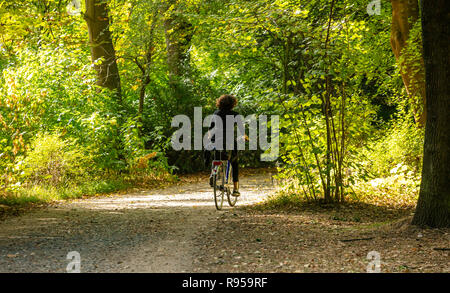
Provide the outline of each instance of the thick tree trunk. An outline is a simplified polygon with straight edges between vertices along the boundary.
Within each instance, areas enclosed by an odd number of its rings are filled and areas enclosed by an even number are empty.
[[[450,67],[450,2],[446,0],[421,0],[423,44],[426,78],[427,112],[427,120],[425,132],[424,153],[421,188],[415,216],[412,223],[416,225],[436,227],[450,227],[450,93],[449,89],[450,77],[449,73]]]
[[[91,47],[91,57],[97,76],[97,84],[102,87],[107,88],[115,92],[115,96],[117,99],[118,113],[122,107],[121,86],[115,51],[112,41],[111,34],[109,28],[110,23],[109,22],[107,0],[85,0],[86,11],[84,17],[88,27],[90,47]],[[120,127],[117,128],[117,142],[115,146],[118,152],[118,158],[124,160],[122,136],[121,138]],[[118,122],[119,126],[123,123],[120,114],[118,117]]]
[[[193,36],[193,30],[192,26],[180,13],[177,9],[178,4],[176,0],[170,0],[169,3],[171,5],[166,12],[166,15],[164,21],[164,28],[166,41],[167,61],[170,82],[175,82],[182,76],[186,74],[189,69],[189,54],[188,50]]]
[[[109,28],[108,6],[107,5],[106,0],[85,0],[86,8],[85,19],[88,25],[89,37],[91,48],[91,56],[97,75],[97,84],[103,87],[116,91],[120,100],[121,90],[120,78],[116,60],[116,56]],[[97,61],[101,58],[101,62]]]
[[[418,0],[391,0],[392,8],[391,41],[390,39],[392,50],[398,63],[400,58],[403,54],[407,54],[403,50],[407,44],[412,26],[419,19],[419,11]],[[421,99],[411,105],[416,121],[419,126],[424,126],[426,119],[426,98],[423,60],[421,57],[419,61],[421,65],[418,70],[409,62],[402,61],[400,65],[401,69],[401,74],[404,85],[408,95],[412,98],[417,97]]]

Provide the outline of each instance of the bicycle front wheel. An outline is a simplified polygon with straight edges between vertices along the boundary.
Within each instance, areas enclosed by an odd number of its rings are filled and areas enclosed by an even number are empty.
[[[225,169],[221,166],[219,166],[216,174],[214,177],[213,183],[214,187],[214,199],[215,205],[217,210],[221,210],[223,205],[224,193],[225,188],[224,183],[225,183],[224,178],[223,169]]]

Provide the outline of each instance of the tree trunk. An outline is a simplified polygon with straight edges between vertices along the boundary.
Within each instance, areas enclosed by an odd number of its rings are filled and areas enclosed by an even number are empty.
[[[121,89],[120,78],[116,58],[115,50],[112,41],[111,34],[109,28],[108,6],[105,0],[85,0],[86,8],[85,19],[88,25],[89,37],[91,48],[91,56],[94,67],[97,73],[97,84],[101,86],[117,92],[120,101]],[[99,61],[100,58],[103,61]]]
[[[419,19],[419,13],[418,0],[391,0],[392,8],[391,38],[390,40],[392,49],[396,59],[400,64],[400,71],[404,85],[408,95],[413,102],[411,106],[415,117],[416,123],[420,126],[424,126],[426,119],[426,101],[425,84],[423,58],[420,58],[419,70],[417,70],[411,62],[404,61],[400,62],[401,55],[408,54],[403,51],[410,36],[410,31],[413,25]],[[415,97],[419,97],[420,101],[416,101]]]
[[[120,78],[116,58],[115,50],[112,41],[111,34],[109,28],[110,23],[109,22],[107,0],[85,0],[86,10],[84,17],[88,27],[90,47],[91,47],[91,59],[94,64],[94,68],[97,74],[97,85],[112,90],[117,100],[118,111],[119,113],[122,107],[121,88]],[[123,122],[120,114],[118,117],[118,126],[116,130],[117,136],[117,142],[115,145],[118,153],[118,157],[121,161],[125,159],[123,152],[123,143],[120,131],[120,126]]]
[[[450,62],[450,2],[446,0],[421,0],[423,45],[426,77],[427,113],[427,120],[425,132],[424,153],[421,188],[416,211],[412,223],[416,225],[436,227],[450,227],[450,115],[450,97],[449,84],[450,78],[449,74]]]
[[[189,54],[188,50],[193,36],[193,30],[192,26],[181,14],[177,9],[178,4],[176,0],[170,0],[168,4],[172,5],[168,7],[164,21],[164,27],[166,42],[167,58],[167,62],[169,73],[169,79],[171,83],[175,82],[182,76],[186,74],[189,68]]]
[[[158,20],[157,17],[160,10],[155,8],[155,10],[151,18],[151,23],[150,29],[148,33],[149,37],[148,43],[146,47],[146,51],[144,57],[144,64],[141,64],[137,57],[135,60],[136,65],[138,66],[142,73],[141,80],[142,80],[139,92],[138,119],[139,124],[138,129],[140,134],[142,137],[142,114],[143,116],[146,88],[151,81],[150,74],[150,69],[153,59],[153,55],[155,47],[154,41],[154,37],[156,25]]]

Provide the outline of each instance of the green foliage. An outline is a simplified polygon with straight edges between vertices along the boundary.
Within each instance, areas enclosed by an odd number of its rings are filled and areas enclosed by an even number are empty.
[[[15,205],[38,204],[51,202],[57,200],[81,198],[81,197],[94,195],[102,193],[108,193],[129,188],[133,185],[129,182],[118,177],[116,178],[96,178],[96,180],[81,183],[68,186],[69,187],[60,187],[40,185],[35,185],[27,187],[17,187],[12,190],[10,190],[0,196],[0,204],[11,205]]]
[[[38,134],[35,139],[31,144],[31,148],[24,159],[17,162],[15,168],[19,172],[25,183],[50,185],[54,186],[67,185],[68,182],[75,182],[80,183],[88,174],[88,170],[92,172],[93,162],[86,153],[84,153],[74,141],[64,140],[60,137],[60,134]]]
[[[335,1],[330,20],[330,1],[273,0],[269,1],[217,0],[208,1],[124,0],[108,1],[111,34],[117,58],[122,89],[120,103],[116,95],[96,85],[96,76],[91,63],[87,27],[81,14],[67,14],[68,1],[1,1],[0,13],[0,188],[22,194],[28,201],[69,197],[122,188],[130,182],[138,184],[161,179],[170,180],[172,172],[192,172],[204,168],[200,151],[176,152],[170,148],[171,120],[175,115],[184,114],[193,117],[193,107],[202,106],[204,117],[215,110],[215,99],[223,93],[233,93],[240,99],[236,110],[245,116],[250,114],[281,115],[279,177],[286,181],[283,202],[306,198],[316,200],[327,196],[337,201],[373,193],[367,184],[376,177],[386,179],[385,183],[395,189],[407,186],[413,191],[420,169],[422,135],[406,117],[410,117],[408,102],[401,99],[403,86],[389,45],[391,16],[388,4],[383,6],[381,15],[367,16],[367,0]],[[407,45],[404,63],[414,63],[414,71],[420,70],[420,27],[415,25]],[[260,166],[259,152],[246,151],[239,157],[243,166]],[[178,74],[174,74],[169,58],[178,58]],[[96,185],[81,181],[103,182]],[[390,172],[404,169],[400,174]]]
[[[0,85],[2,96],[0,103],[0,118],[2,125],[2,130],[0,136],[0,152],[3,156],[2,167],[7,168],[9,164],[13,164],[17,156],[25,154],[36,134],[43,131],[48,132],[57,131],[77,140],[80,145],[87,148],[94,159],[101,167],[112,166],[118,161],[119,154],[117,150],[117,125],[118,115],[115,110],[113,102],[107,92],[100,92],[94,84],[94,78],[89,65],[85,63],[81,50],[74,50],[43,48],[39,51],[27,50],[22,51],[18,59],[19,65],[10,67],[4,70]]]
[[[423,99],[422,95],[426,91],[421,92],[424,86],[424,81],[425,77],[423,60],[422,55],[422,38],[421,21],[417,20],[413,25],[409,33],[410,34],[405,46],[402,51],[398,61],[399,65],[399,71],[403,74],[412,75],[410,87],[410,95],[406,95],[407,97],[405,104],[410,105],[417,119],[423,111]]]
[[[413,121],[412,117],[409,115],[404,118],[400,117],[396,122],[395,120],[387,130],[380,131],[378,139],[373,140],[362,153],[365,158],[366,165],[365,167],[373,176],[380,177],[387,176],[393,172],[395,173],[400,170],[404,170],[412,176],[419,177],[421,172],[424,133],[423,129],[417,128]]]

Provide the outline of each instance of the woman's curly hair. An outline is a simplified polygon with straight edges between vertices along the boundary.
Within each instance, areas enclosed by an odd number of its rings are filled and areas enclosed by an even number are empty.
[[[232,95],[226,94],[225,94],[221,96],[216,100],[216,105],[219,110],[230,110],[234,108],[238,102],[236,97]]]

